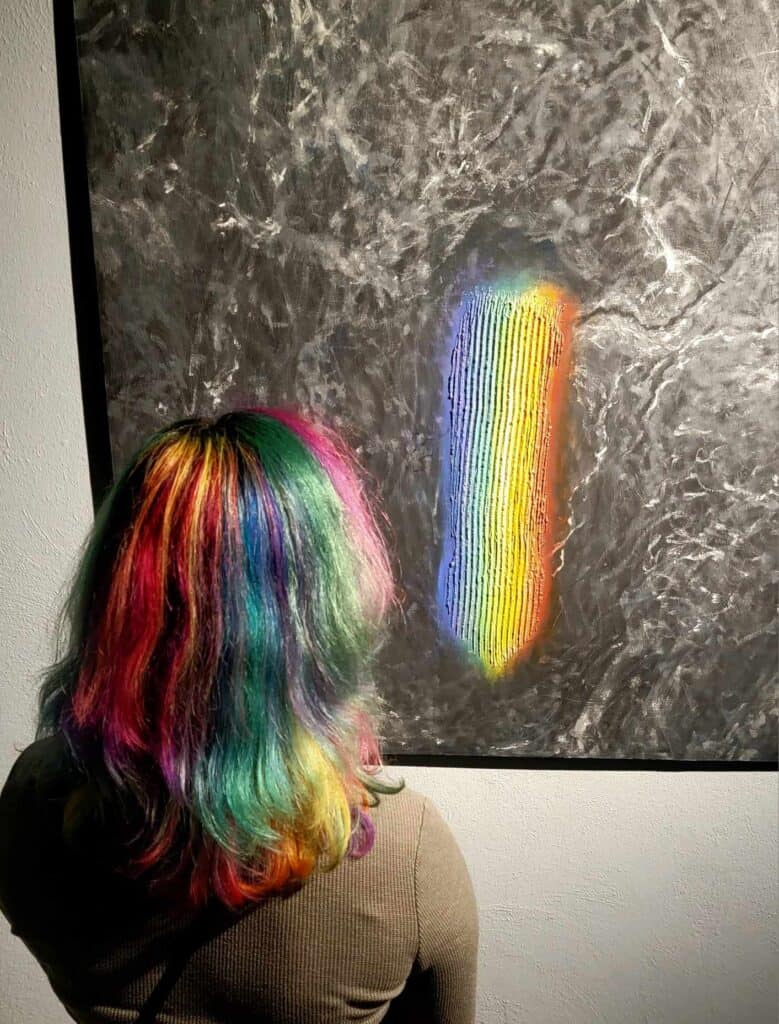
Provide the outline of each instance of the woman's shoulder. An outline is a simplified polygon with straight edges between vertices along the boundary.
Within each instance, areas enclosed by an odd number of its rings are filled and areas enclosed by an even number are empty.
[[[379,802],[371,811],[371,815],[377,824],[381,823],[396,828],[404,826],[408,829],[418,829],[421,824],[428,800],[425,796],[404,784],[399,791],[379,795]]]
[[[415,856],[425,846],[439,842],[447,846],[456,844],[448,825],[433,799],[405,785],[399,792],[381,796],[379,804],[370,812],[376,828],[377,837],[382,837],[382,842],[409,847]]]
[[[68,791],[81,774],[78,764],[64,735],[59,732],[35,741],[30,744],[19,753],[2,787],[2,795],[0,799],[5,803],[23,796],[48,795]]]
[[[430,797],[404,784],[398,793],[382,794],[378,805],[372,813],[391,818],[415,822],[421,827],[424,821],[431,818],[437,820],[441,818],[441,814],[434,800]]]
[[[0,909],[16,927],[24,917],[27,895],[31,886],[36,885],[40,894],[43,875],[52,871],[52,864],[59,865],[62,859],[57,845],[61,832],[62,808],[78,777],[78,770],[64,736],[54,735],[32,742],[19,753],[3,785],[0,794]]]

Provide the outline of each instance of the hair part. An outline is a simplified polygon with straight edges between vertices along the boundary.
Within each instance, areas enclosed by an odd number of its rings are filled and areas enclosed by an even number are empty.
[[[316,867],[334,867],[346,856],[368,853],[374,838],[369,812],[380,794],[401,788],[379,780],[380,757],[375,722],[379,705],[368,672],[394,592],[388,555],[353,456],[336,434],[289,411],[265,408],[227,413],[214,421],[187,418],[157,433],[143,445],[109,493],[95,520],[64,612],[69,637],[64,657],[49,670],[40,691],[38,737],[61,730],[81,762],[106,769],[115,793],[129,797],[144,821],[132,844],[128,871],[162,885],[186,879],[188,903],[202,906],[212,895],[234,908],[303,882]]]

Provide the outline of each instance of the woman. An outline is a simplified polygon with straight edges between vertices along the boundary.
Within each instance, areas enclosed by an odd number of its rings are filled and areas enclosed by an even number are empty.
[[[56,993],[75,1020],[306,1024],[416,1020],[468,1024],[473,1021],[477,922],[470,878],[451,834],[429,800],[382,779],[375,727],[378,703],[366,674],[393,591],[387,555],[352,458],[336,436],[288,411],[264,409],[230,413],[214,421],[186,419],[154,435],[134,457],[100,509],[67,605],[69,647],[42,684],[37,740],[20,755],[0,796],[0,904],[12,927],[42,964]]]

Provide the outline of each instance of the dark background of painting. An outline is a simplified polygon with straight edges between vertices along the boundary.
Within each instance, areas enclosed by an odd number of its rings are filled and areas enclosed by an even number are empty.
[[[394,753],[746,760],[770,759],[776,755],[775,523],[776,519],[775,111],[776,49],[769,9],[758,4],[512,4],[486,3],[356,4],[77,3],[78,36],[111,446],[118,465],[148,431],[179,415],[214,412],[247,401],[295,403],[345,430],[369,468],[389,517],[405,602],[379,666],[380,687],[388,702],[387,748]],[[553,628],[527,661],[491,688],[436,636],[433,609],[439,541],[438,478],[441,358],[449,317],[464,288],[510,269],[541,268],[579,294],[583,313],[576,339],[562,492]]]

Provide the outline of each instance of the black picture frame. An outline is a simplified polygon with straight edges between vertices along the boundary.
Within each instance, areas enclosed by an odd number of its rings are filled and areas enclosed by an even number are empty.
[[[72,0],[53,0],[55,49],[62,152],[80,379],[87,450],[93,505],[96,511],[113,481],[114,471],[111,451],[97,282],[81,97],[76,30]],[[651,758],[533,757],[486,755],[430,755],[388,754],[384,761],[392,766],[542,770],[685,772],[735,772],[778,771],[779,761],[674,760]]]

